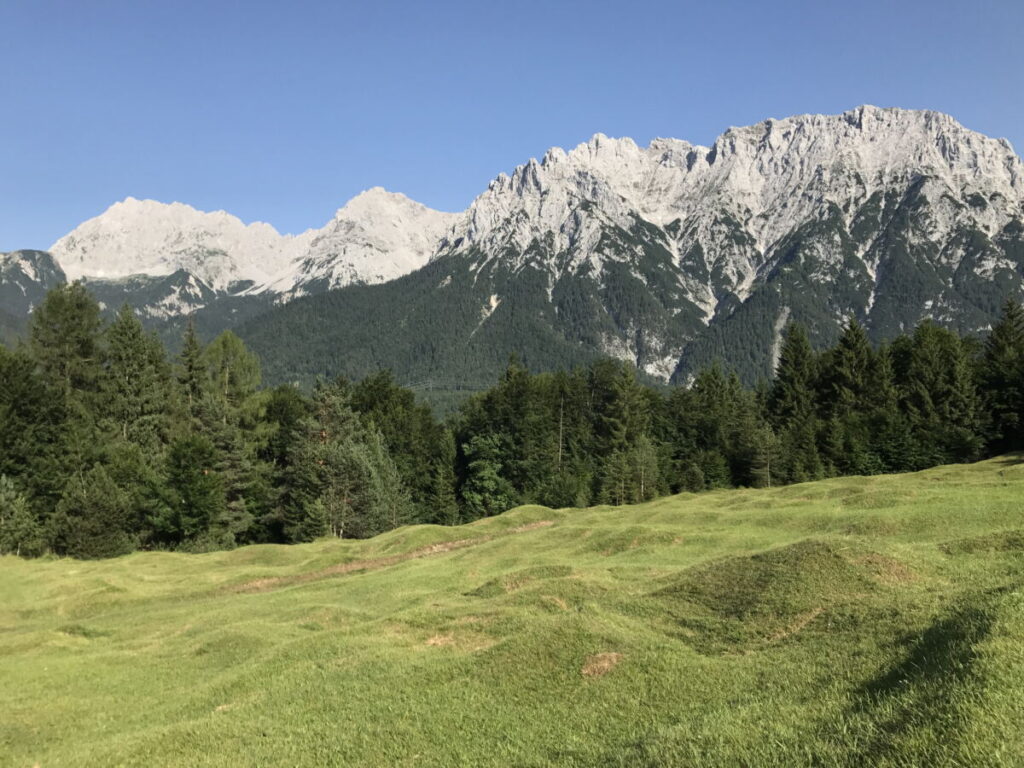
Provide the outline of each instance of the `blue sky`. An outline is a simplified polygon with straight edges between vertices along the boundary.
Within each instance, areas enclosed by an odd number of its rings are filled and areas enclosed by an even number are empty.
[[[494,175],[556,146],[573,146],[599,132],[646,142],[658,135],[709,143],[726,127],[804,112],[839,112],[863,103],[944,110],[971,128],[1024,145],[1024,55],[1018,39],[1024,26],[1024,3],[1012,0],[963,2],[900,0],[741,2],[535,2],[439,1],[377,2],[177,0],[0,0],[0,251],[46,246],[126,195],[230,211],[246,221],[266,220],[284,233],[322,226],[349,197],[377,184],[443,210],[462,210]]]

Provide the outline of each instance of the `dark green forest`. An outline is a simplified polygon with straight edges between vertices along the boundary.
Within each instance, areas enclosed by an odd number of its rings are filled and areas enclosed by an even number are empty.
[[[736,374],[715,363],[699,371],[687,386],[656,388],[641,383],[633,366],[606,358],[566,372],[532,374],[513,357],[494,387],[469,399],[443,421],[384,370],[357,381],[318,381],[309,393],[292,386],[262,387],[258,358],[229,330],[203,345],[190,323],[174,359],[127,305],[106,322],[94,297],[80,283],[54,288],[32,315],[26,339],[15,347],[0,346],[0,553],[105,558],[144,548],[200,552],[262,542],[296,543],[323,536],[364,538],[408,523],[460,524],[530,502],[555,507],[635,503],[670,493],[728,487],[765,487],[841,475],[898,472],[975,459],[1021,447],[1024,412],[1024,311],[1012,300],[984,342],[926,322],[881,348],[872,346],[862,325],[850,320],[834,346],[816,352],[800,324],[787,327],[774,379],[746,389]]]

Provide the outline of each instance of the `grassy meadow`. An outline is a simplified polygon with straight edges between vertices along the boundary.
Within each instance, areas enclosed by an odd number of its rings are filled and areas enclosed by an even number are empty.
[[[0,766],[698,766],[1024,766],[1024,462],[1009,457],[905,475],[845,478],[767,490],[722,491],[671,497],[638,506],[556,510],[529,506],[461,527],[410,526],[366,541],[326,541],[294,546],[255,546],[211,554],[139,553],[102,561],[0,559]]]

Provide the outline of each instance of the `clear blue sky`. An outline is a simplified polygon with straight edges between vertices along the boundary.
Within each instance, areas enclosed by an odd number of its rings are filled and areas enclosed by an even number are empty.
[[[710,143],[724,128],[802,112],[839,112],[863,103],[947,111],[969,127],[1024,146],[1024,3],[1019,0],[934,0],[630,2],[491,2],[487,0],[376,2],[253,0],[0,0],[0,250],[47,246],[81,222],[127,196],[182,201],[205,210],[225,209],[247,221],[264,219],[284,233],[322,226],[349,197],[378,184],[436,208],[461,211],[494,175],[554,146],[573,146],[599,131],[645,143],[657,135]]]

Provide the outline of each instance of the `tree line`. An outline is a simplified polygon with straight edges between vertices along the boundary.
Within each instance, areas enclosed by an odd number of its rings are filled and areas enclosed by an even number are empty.
[[[358,381],[319,381],[308,395],[294,386],[262,387],[259,361],[230,330],[203,346],[190,325],[174,360],[127,305],[105,323],[96,300],[78,283],[53,289],[32,316],[27,339],[13,350],[0,346],[0,553],[110,557],[139,549],[216,550],[250,543],[307,541],[321,536],[366,537],[409,523],[460,524],[528,502],[555,507],[637,503],[669,493],[727,487],[765,487],[835,476],[915,470],[1021,448],[1024,413],[1024,310],[1012,300],[983,343],[926,322],[877,349],[855,319],[847,322],[836,345],[817,353],[798,324],[786,328],[774,379],[747,390],[735,374],[715,364],[699,372],[687,386],[667,389],[645,386],[631,365],[608,358],[574,370],[532,374],[513,359],[494,387],[467,400],[443,422],[385,371]]]

